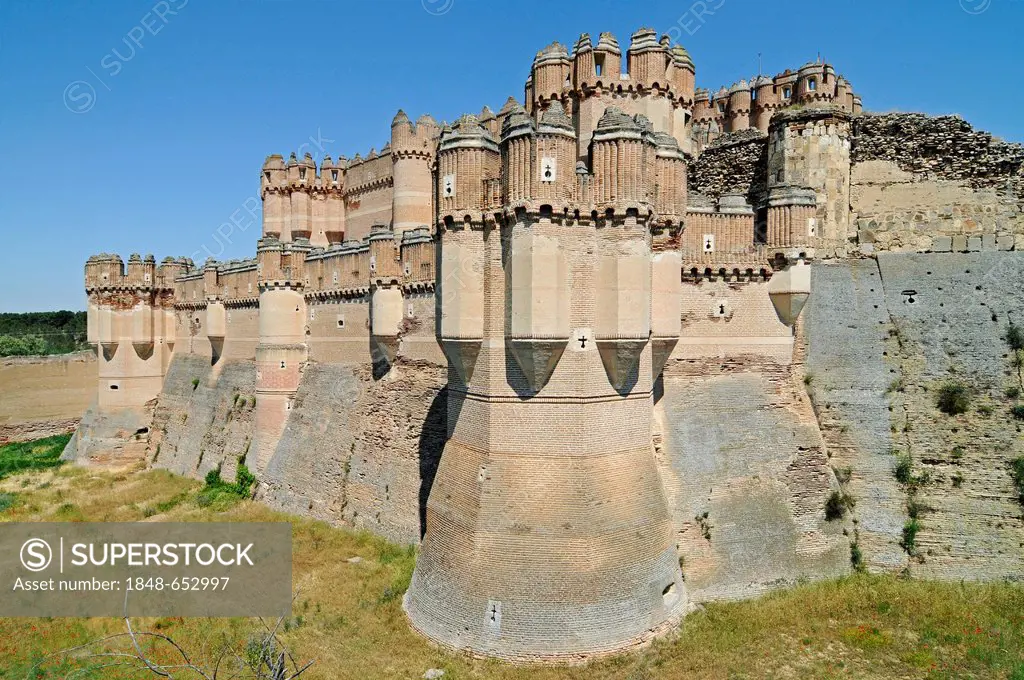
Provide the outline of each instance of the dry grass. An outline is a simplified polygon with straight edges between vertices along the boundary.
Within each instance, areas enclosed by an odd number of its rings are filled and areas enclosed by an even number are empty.
[[[101,472],[68,466],[54,471],[23,473],[0,482],[0,491],[13,492],[17,501],[0,515],[0,521],[81,519],[113,521],[291,521],[294,529],[294,585],[301,592],[283,638],[299,659],[316,659],[314,670],[302,677],[328,679],[420,678],[428,668],[445,669],[445,680],[478,678],[535,679],[830,678],[1007,678],[1024,680],[1024,587],[1007,584],[975,585],[906,581],[894,577],[862,576],[804,586],[749,602],[715,604],[688,616],[677,634],[640,652],[576,667],[528,669],[438,651],[408,629],[401,608],[401,595],[408,583],[414,562],[413,551],[392,546],[376,538],[276,513],[248,500],[222,507],[199,507],[194,500],[202,484],[160,471]],[[111,619],[0,619],[0,678],[25,678],[28,668],[42,656],[121,629],[121,622]],[[241,646],[257,622],[244,619],[170,619],[140,619],[139,628],[158,629],[196,653],[222,640]],[[51,664],[49,673],[31,677],[65,677],[67,670]],[[102,671],[75,678],[129,677]]]

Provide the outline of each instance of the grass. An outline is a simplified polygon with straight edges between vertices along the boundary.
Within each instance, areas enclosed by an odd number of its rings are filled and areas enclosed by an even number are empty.
[[[59,466],[64,462],[59,460],[64,448],[70,439],[71,435],[58,435],[33,441],[16,443],[0,446],[0,480],[18,472],[30,470],[40,470]]]
[[[745,678],[1024,678],[1024,587],[1018,584],[939,583],[863,574],[825,582],[809,583],[750,601],[712,603],[685,618],[677,633],[637,652],[570,667],[517,667],[439,650],[411,631],[401,609],[401,595],[408,586],[415,560],[415,549],[396,546],[364,533],[333,528],[321,522],[280,514],[242,497],[222,511],[196,503],[206,485],[162,471],[109,472],[70,466],[48,470],[31,470],[0,482],[0,492],[16,493],[20,501],[0,516],[5,521],[55,521],[62,505],[69,504],[85,519],[111,521],[290,521],[293,528],[293,580],[300,593],[281,637],[297,659],[316,659],[314,667],[303,679],[421,678],[428,668],[444,669],[444,680],[612,680],[667,680]],[[124,629],[118,619],[0,619],[0,679],[23,680],[31,663],[45,654]],[[165,633],[201,658],[206,644],[226,636],[244,657],[251,619],[161,618],[136,620],[136,627]],[[100,680],[150,676],[121,674],[114,668],[73,677]],[[58,672],[59,664],[40,677],[62,678],[76,669],[77,660]],[[144,518],[146,509],[165,508],[159,517]]]

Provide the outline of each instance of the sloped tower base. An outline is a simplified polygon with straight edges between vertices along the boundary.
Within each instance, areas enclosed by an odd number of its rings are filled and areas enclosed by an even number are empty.
[[[520,454],[485,453],[451,440],[445,448],[428,504],[428,530],[404,606],[415,629],[445,647],[522,662],[563,660],[618,651],[640,644],[678,624],[687,604],[669,519],[651,449],[587,455],[583,452]],[[473,405],[466,401],[462,417]]]

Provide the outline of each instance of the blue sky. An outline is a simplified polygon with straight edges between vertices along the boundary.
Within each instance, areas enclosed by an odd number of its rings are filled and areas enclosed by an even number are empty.
[[[219,259],[251,257],[260,228],[245,209],[258,194],[258,172],[265,155],[299,149],[351,156],[385,144],[396,109],[448,120],[488,105],[497,110],[510,94],[520,98],[533,54],[554,39],[570,45],[581,32],[613,31],[625,49],[631,32],[643,25],[678,38],[695,59],[698,85],[714,87],[756,74],[760,52],[765,73],[772,74],[822,55],[853,83],[867,109],[959,113],[975,126],[1012,141],[1024,141],[1024,90],[1018,79],[1024,60],[1024,0],[703,0],[649,1],[337,0],[209,0],[79,1],[0,0],[0,150],[0,224],[2,229],[0,311],[83,309],[82,270],[86,257],[97,252],[215,256]],[[233,218],[237,225],[227,244],[216,231]]]

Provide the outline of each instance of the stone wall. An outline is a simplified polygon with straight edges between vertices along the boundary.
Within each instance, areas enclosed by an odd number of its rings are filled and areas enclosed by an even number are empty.
[[[756,198],[764,195],[768,143],[766,134],[754,128],[746,131],[724,135],[718,138],[688,165],[688,190],[715,199],[719,198],[723,193],[742,193],[751,197],[751,203],[757,203]]]
[[[856,118],[852,150],[851,201],[853,223],[863,250],[961,252],[970,251],[1024,249],[1024,146],[994,139],[990,134],[974,130],[968,123],[955,116],[930,117],[919,114],[891,114]]]
[[[1024,305],[1017,290],[1024,274],[1024,259],[1015,253],[880,254],[877,259],[814,266],[811,301],[807,310],[808,371],[813,375],[812,392],[821,427],[836,469],[849,469],[848,491],[856,498],[857,536],[869,568],[883,570],[909,569],[913,575],[953,579],[1024,578],[1024,521],[1010,475],[1009,461],[1024,454],[1024,446],[1009,408],[1017,401],[1006,390],[1022,387],[1004,337],[1009,320],[1024,319]],[[970,406],[965,414],[948,417],[937,409],[936,395],[942,384],[958,380],[971,391]],[[913,547],[901,545],[911,506],[915,506],[919,529]],[[912,484],[900,484],[893,471],[901,454],[912,459]]]

